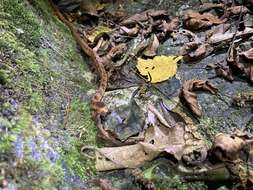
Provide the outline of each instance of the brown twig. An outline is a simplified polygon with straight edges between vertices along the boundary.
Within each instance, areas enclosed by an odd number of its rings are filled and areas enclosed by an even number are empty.
[[[236,25],[236,30],[233,36],[231,45],[230,46],[227,53],[227,58],[229,58],[231,50],[234,48],[234,44],[236,37],[239,27],[242,16],[242,7],[244,6],[241,6],[240,9],[240,13],[237,24]]]
[[[71,110],[71,98],[68,92],[67,94],[67,103],[64,115],[63,128],[66,129],[68,124],[69,116],[69,114]]]

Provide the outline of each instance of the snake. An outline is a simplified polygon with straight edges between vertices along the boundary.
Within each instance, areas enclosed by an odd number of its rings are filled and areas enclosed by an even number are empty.
[[[60,11],[53,2],[52,0],[49,0],[50,3],[55,12],[57,17],[65,24],[66,24],[72,33],[77,42],[80,46],[83,52],[90,57],[92,63],[97,71],[98,74],[100,79],[98,88],[97,89],[94,95],[92,96],[91,101],[91,107],[93,111],[93,114],[94,118],[98,118],[99,115],[105,114],[109,111],[105,104],[102,100],[106,90],[108,82],[108,75],[104,67],[103,61],[101,57],[99,57],[95,51],[87,44],[79,34],[77,29],[74,25],[73,23],[66,19]]]
[[[49,2],[54,11],[54,12],[59,19],[60,20],[65,24],[66,24],[72,33],[77,42],[80,46],[83,52],[90,57],[91,61],[98,73],[100,80],[99,79],[99,84],[96,91],[92,97],[91,99],[91,103],[92,115],[98,130],[98,137],[108,146],[118,146],[134,144],[137,143],[133,140],[134,141],[129,141],[123,142],[119,141],[115,135],[109,131],[104,129],[102,122],[102,118],[108,114],[109,110],[105,104],[102,100],[103,97],[107,88],[108,82],[108,73],[107,73],[104,65],[105,65],[106,60],[108,61],[109,60],[102,57],[98,56],[95,49],[92,49],[85,41],[81,36],[79,33],[78,29],[74,26],[75,25],[64,17],[64,16],[53,2],[53,0],[49,0]],[[115,47],[116,49],[119,47]]]

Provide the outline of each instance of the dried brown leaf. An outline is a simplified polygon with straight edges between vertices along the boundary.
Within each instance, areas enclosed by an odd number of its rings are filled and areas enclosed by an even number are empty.
[[[245,140],[242,138],[236,135],[232,135],[220,133],[216,135],[212,148],[212,154],[216,156],[220,161],[225,161],[229,160],[231,161],[236,160],[239,158],[239,154],[242,149],[252,141],[248,140]]]
[[[217,89],[217,88],[212,85],[212,84],[205,80],[189,80],[184,82],[181,93],[182,99],[183,97],[187,104],[193,112],[195,114],[200,117],[202,115],[202,111],[200,106],[199,105],[197,99],[197,95],[192,91],[201,90],[207,91],[213,94],[216,94],[218,90]]]
[[[180,51],[181,51],[180,54],[183,55],[184,61],[192,61],[200,59],[207,56],[208,55],[213,51],[213,49],[210,45],[206,43],[207,44],[201,44],[197,42],[190,42],[188,43],[187,43],[182,47]]]
[[[252,48],[248,50],[239,54],[239,55],[243,55],[246,59],[251,60],[253,60],[253,48]]]
[[[229,53],[229,57],[228,55],[227,61],[232,70],[236,70],[234,71],[239,72],[245,76],[251,82],[253,82],[253,67],[252,63],[248,62],[241,62],[240,55],[239,57],[238,50],[235,48],[231,48],[230,52]],[[250,55],[252,54],[250,53],[249,53]]]
[[[184,122],[179,122],[172,128],[165,127],[159,118],[157,118],[157,121],[150,127],[146,129],[144,136],[144,141],[137,144],[120,147],[100,148],[96,153],[96,167],[98,171],[103,171],[115,169],[126,168],[135,168],[141,166],[146,162],[152,160],[158,156],[163,154],[172,156],[178,161],[188,156],[189,163],[194,163],[194,157],[189,155],[194,155],[197,151],[201,156],[201,161],[205,160],[207,150],[205,145],[201,139],[196,139],[196,135],[194,134],[193,129],[186,126]]]
[[[208,64],[207,67],[208,68],[214,69],[216,73],[217,76],[222,77],[227,80],[231,82],[232,81],[234,80],[234,77],[233,77],[231,68],[227,65],[221,64],[222,63],[218,63],[214,64]]]
[[[189,11],[184,17],[184,24],[187,28],[192,30],[196,30],[209,27],[215,24],[220,24],[224,22],[215,16],[209,13],[200,14],[200,13],[192,11]]]
[[[152,57],[156,56],[156,51],[159,46],[159,40],[158,40],[156,35],[154,34],[153,34],[150,39],[149,41],[149,45],[148,46],[145,50],[143,54],[148,57]]]
[[[98,16],[97,9],[96,11],[96,6],[94,2],[89,0],[82,0],[80,4],[80,11],[83,13],[88,14],[94,16]]]
[[[132,28],[128,28],[124,26],[120,27],[120,34],[127,34],[129,36],[133,37],[137,35],[140,29],[140,28],[137,24],[136,26]]]
[[[148,17],[152,17],[167,16],[166,11],[162,10],[158,10],[151,9],[147,10],[141,13],[136,14],[122,21],[120,24],[125,26],[139,23],[147,21],[150,18]]]
[[[227,16],[238,15],[241,13],[242,10],[242,14],[246,14],[246,13],[250,12],[248,8],[244,6],[234,6],[227,8],[227,14],[226,12]]]
[[[179,20],[177,16],[176,18],[174,18],[170,21],[168,22],[164,20],[162,20],[162,22],[159,26],[160,29],[166,33],[167,32],[172,32],[177,29],[179,25]]]
[[[200,5],[198,10],[200,11],[198,12],[202,12],[200,13],[208,11],[215,8],[223,8],[224,6],[224,4],[218,3],[220,4],[208,3],[202,3],[204,4]]]
[[[235,33],[233,32],[228,31],[224,33],[223,32],[219,33],[215,33],[208,39],[208,43],[213,44],[211,45],[219,44],[223,42],[230,42],[232,39]],[[248,27],[247,27],[242,31],[240,31],[236,33],[236,38],[243,38],[249,36],[253,34],[253,29]]]

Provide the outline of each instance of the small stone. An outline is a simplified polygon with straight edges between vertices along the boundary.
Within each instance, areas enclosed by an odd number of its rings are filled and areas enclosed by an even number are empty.
[[[7,187],[8,185],[8,181],[4,179],[0,181],[0,187],[3,188]]]
[[[17,33],[18,34],[24,34],[24,30],[20,28],[18,28],[16,29]]]

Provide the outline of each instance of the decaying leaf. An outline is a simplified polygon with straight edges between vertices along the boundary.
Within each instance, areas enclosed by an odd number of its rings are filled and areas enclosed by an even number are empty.
[[[231,135],[227,134],[220,133],[216,135],[212,148],[212,154],[216,156],[220,161],[225,161],[229,160],[230,161],[237,160],[239,157],[239,153],[248,145],[253,143],[253,140],[251,139],[247,139],[242,136],[234,134]]]
[[[127,34],[128,36],[132,36],[132,37],[137,35],[139,31],[139,29],[140,29],[138,25],[136,25],[136,26],[132,28],[128,28],[124,26],[120,27],[120,34]]]
[[[159,150],[155,149],[155,147],[146,143],[137,143],[139,144],[126,146],[119,147],[101,148],[96,154],[96,169],[99,171],[103,171],[116,169],[127,168],[136,168],[142,165],[147,161],[151,161],[152,160],[160,154]]]
[[[224,22],[215,16],[209,13],[200,14],[200,13],[192,11],[189,11],[184,17],[184,24],[187,28],[192,30],[196,30],[209,27],[215,24],[220,24]]]
[[[252,48],[248,50],[239,54],[240,55],[242,55],[247,59],[252,61],[253,59],[253,48]]]
[[[159,40],[158,40],[156,35],[154,34],[153,34],[150,39],[148,47],[147,47],[143,53],[145,56],[150,57],[154,57],[156,55],[156,51],[159,46]]]
[[[231,175],[238,178],[239,182],[238,186],[241,187],[238,189],[252,189],[253,183],[252,168],[248,166],[249,157],[253,156],[252,155],[252,146],[253,140],[251,135],[251,137],[246,134],[236,130],[234,134],[227,134],[221,133],[217,134],[215,138],[211,149],[210,150],[210,154],[209,159],[214,163],[224,163],[224,165],[228,170]],[[246,157],[242,156],[246,154]]]
[[[207,69],[209,69],[210,68],[215,70],[217,76],[222,77],[227,80],[231,82],[234,80],[234,77],[233,77],[231,68],[227,65],[220,63],[216,63],[214,64],[212,63],[207,65]]]
[[[166,33],[167,32],[172,32],[177,29],[177,28],[179,25],[179,20],[177,16],[176,18],[174,18],[169,22],[168,22],[164,20],[162,22],[159,26],[160,29]]]
[[[187,127],[184,122],[177,122],[175,126],[172,128],[165,127],[162,123],[159,118],[156,117],[156,121],[150,127],[146,129],[144,136],[144,141],[134,145],[120,147],[100,148],[96,153],[96,167],[98,171],[103,171],[115,169],[126,168],[135,168],[141,166],[146,162],[152,160],[163,153],[163,155],[169,155],[173,157],[178,160],[189,158],[186,160],[193,164],[197,160],[202,161],[206,158],[206,154],[207,148],[201,139],[197,139],[192,127]],[[199,156],[194,157],[195,152]],[[177,121],[176,117],[174,120]]]
[[[93,1],[86,0],[82,0],[80,4],[80,9],[82,13],[88,14],[93,16],[97,16],[98,15],[95,2]]]
[[[227,61],[232,70],[236,70],[234,71],[238,72],[244,76],[251,82],[253,82],[253,67],[252,63],[243,61],[240,58],[238,51],[234,46],[230,51],[228,56]],[[249,53],[245,54],[248,55],[248,54]]]
[[[242,11],[242,14],[246,14],[246,13],[250,12],[248,8],[244,6],[234,6],[230,7],[226,9],[226,13],[225,13],[226,15],[225,16],[239,15]]]
[[[172,77],[176,74],[177,68],[177,63],[182,60],[182,56],[157,56],[152,59],[147,59],[147,60],[139,58],[138,61],[137,66],[136,66],[138,70],[143,77],[145,77],[146,81],[153,83],[161,82],[166,80]]]
[[[224,33],[223,32],[219,33],[215,33],[208,39],[208,43],[212,44],[213,45],[218,44],[222,42],[226,42],[227,40],[227,42],[231,41],[235,33],[236,32],[232,32],[228,31]],[[236,34],[236,38],[243,38],[249,36],[253,34],[253,29],[248,27],[247,27],[242,31],[238,31]]]
[[[236,106],[241,107],[243,107],[248,104],[253,103],[253,91],[244,91],[246,92],[241,92],[237,95],[234,97],[233,98],[233,102]]]
[[[205,80],[189,80],[184,82],[181,93],[182,98],[185,100],[187,104],[193,112],[194,113],[198,116],[200,117],[202,114],[202,110],[197,100],[197,95],[192,91],[201,90],[207,91],[213,94],[216,94],[218,90],[217,89],[216,87],[215,87],[209,82]]]
[[[165,119],[163,115],[159,113],[159,112],[154,106],[150,104],[149,106],[148,104],[148,114],[150,117],[152,112],[153,116],[152,116],[155,120],[155,115],[158,119],[164,126],[169,128],[173,127],[172,125],[168,124],[167,120]],[[154,123],[151,118],[151,123],[155,124]]]
[[[113,30],[108,27],[103,25],[99,25],[101,26],[97,26],[94,30],[90,31],[89,30],[89,34],[87,34],[87,38],[92,42],[94,42],[95,38],[99,35],[103,33],[107,33],[112,31]]]
[[[208,11],[215,8],[223,8],[224,6],[224,4],[220,3],[219,4],[215,3],[202,3],[204,4],[200,5],[199,9],[198,9],[200,13]]]
[[[213,49],[208,43],[202,44],[199,43],[194,41],[195,42],[191,42],[187,43],[181,48],[180,53],[183,57],[185,62],[188,61],[192,61],[200,59],[205,57],[210,54],[213,50]]]
[[[252,29],[253,25],[253,18],[251,14],[246,14],[243,18],[245,28],[246,27],[251,27]]]
[[[107,120],[104,123],[104,128],[109,131],[109,130],[116,134],[118,139],[123,142],[124,141],[125,141],[130,137],[136,135],[142,131],[143,129],[145,118],[143,111],[141,109],[135,101],[136,100],[131,100],[130,104],[128,105],[121,106],[117,107],[114,111],[107,116]]]
[[[163,16],[167,16],[167,15],[166,11],[162,10],[158,10],[150,9],[148,10],[147,10],[141,13],[136,14],[122,21],[120,24],[126,26],[126,25],[130,25],[146,21],[150,18],[148,17],[156,17]]]

